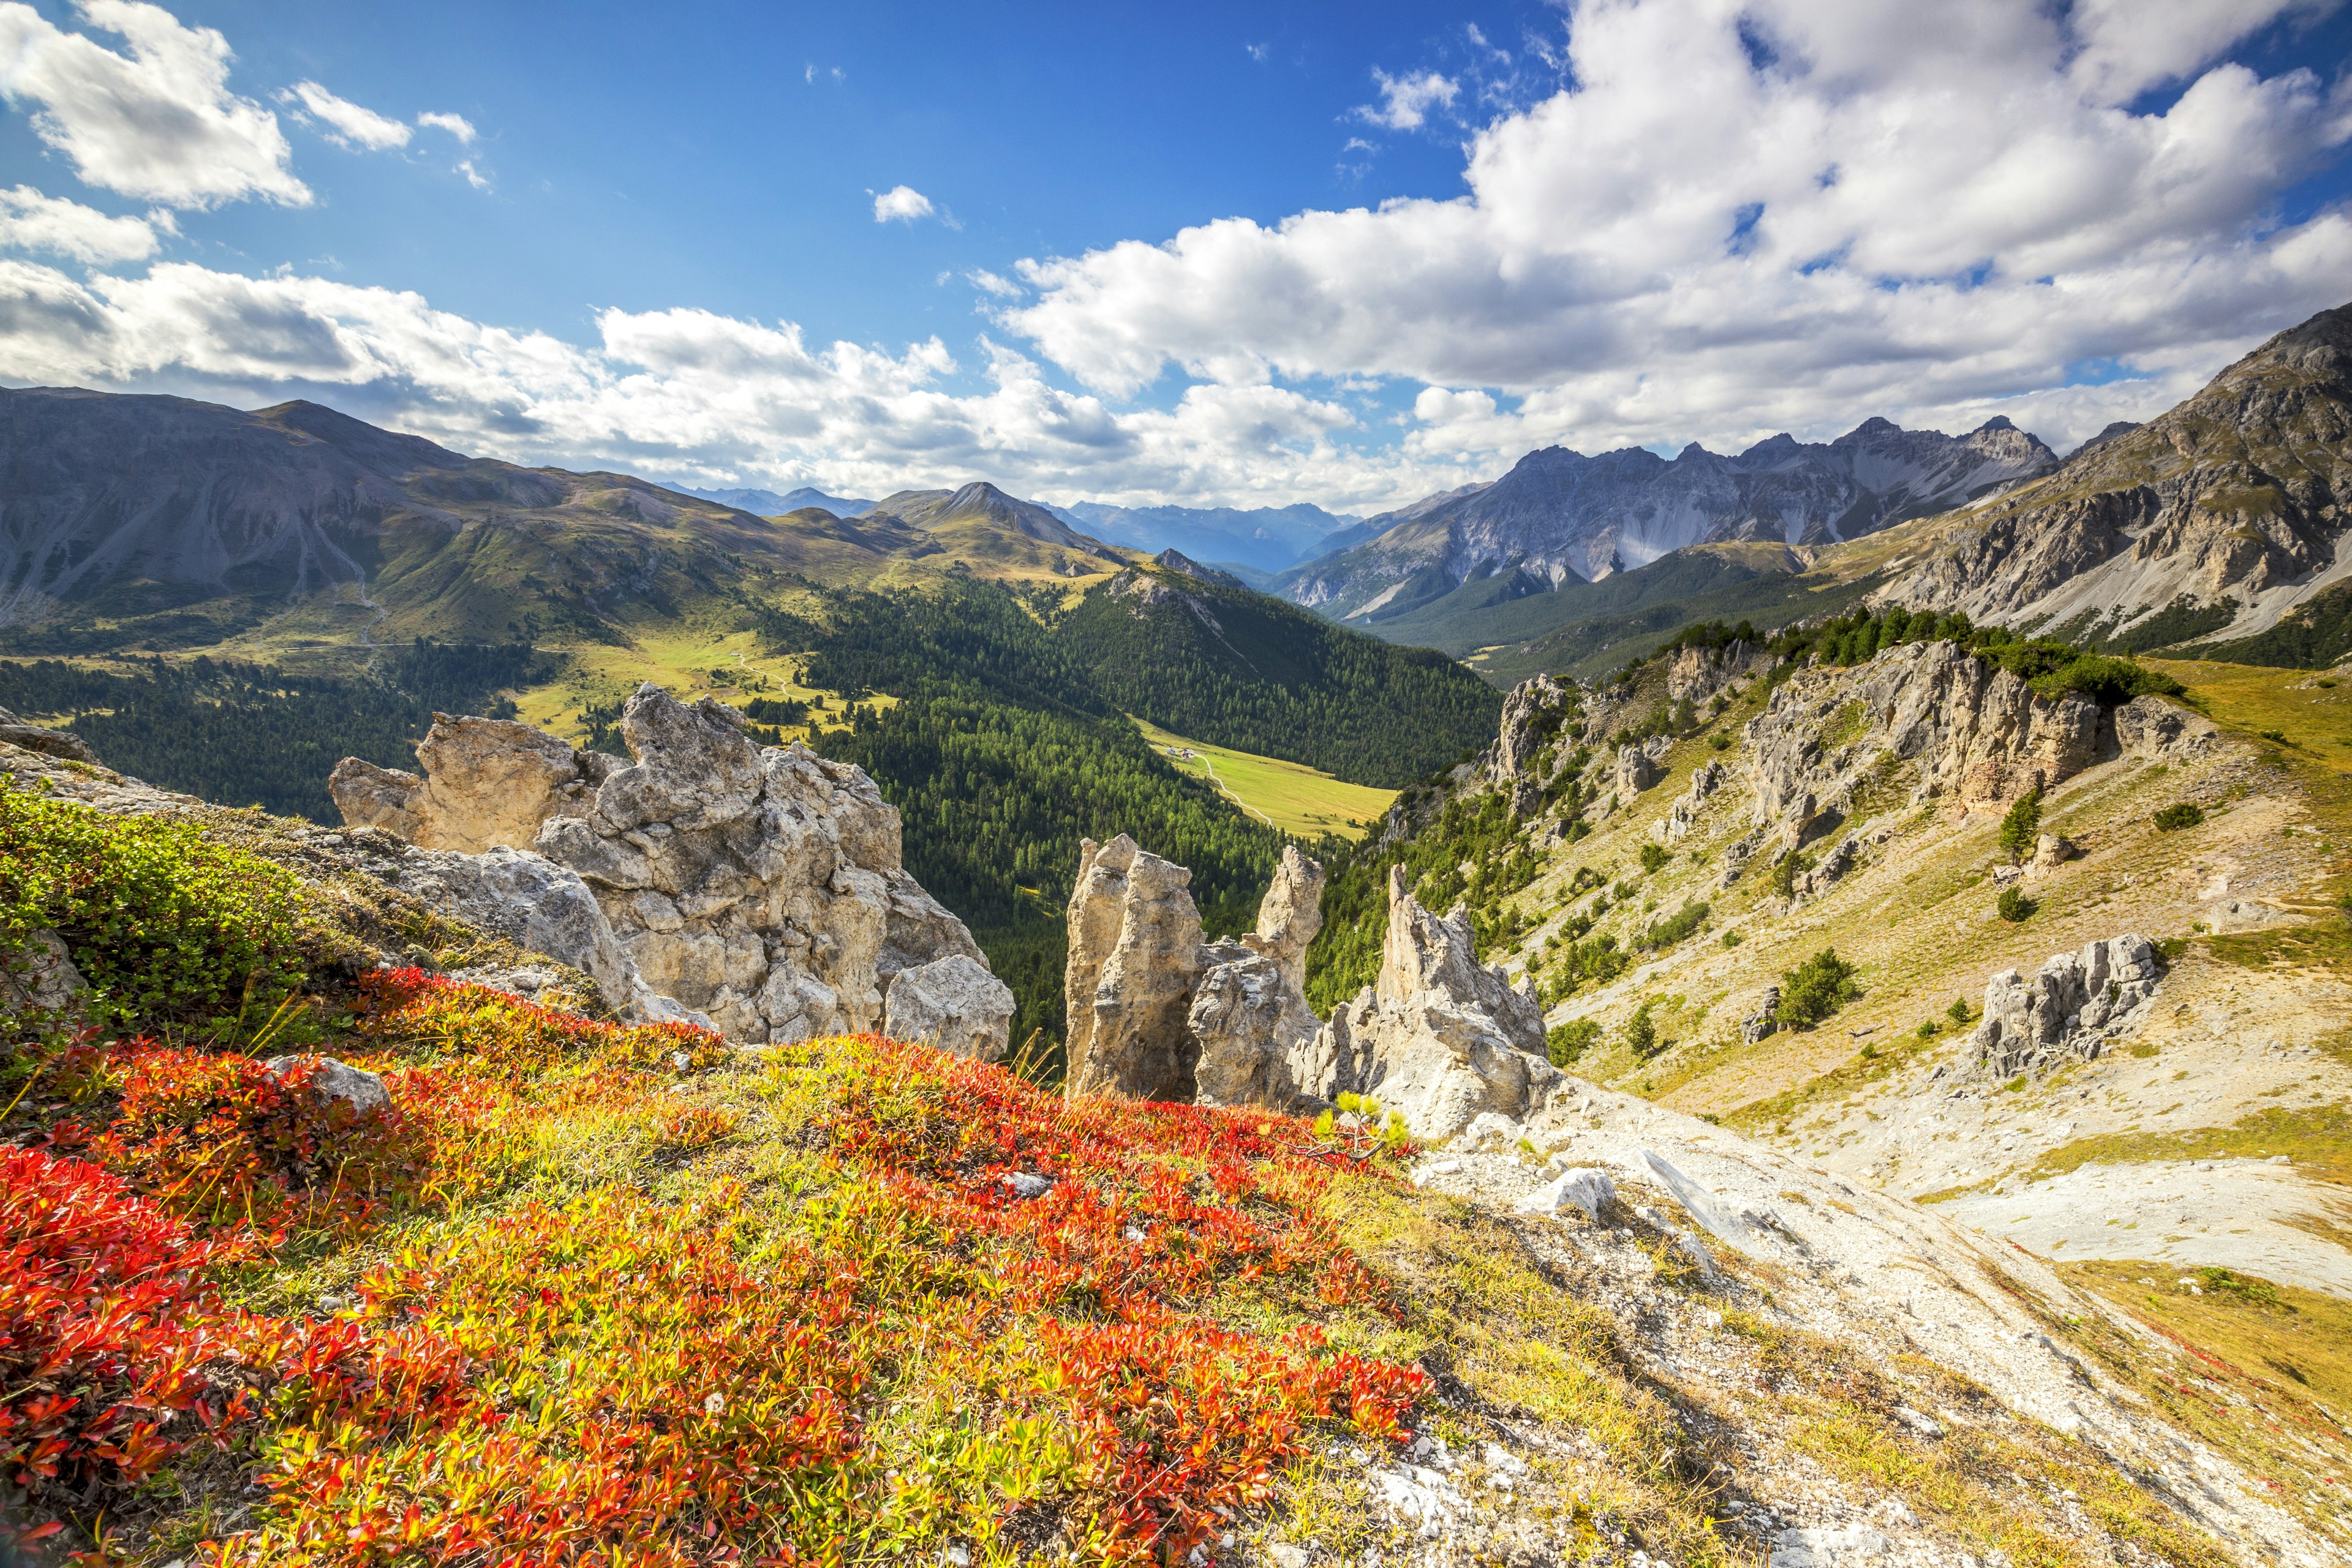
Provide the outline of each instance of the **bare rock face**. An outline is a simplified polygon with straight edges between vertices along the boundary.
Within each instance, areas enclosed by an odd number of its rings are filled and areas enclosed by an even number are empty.
[[[593,974],[610,1004],[649,1016],[701,1016],[740,1042],[786,1041],[883,1026],[887,991],[898,974],[956,956],[986,967],[967,929],[902,869],[899,817],[860,769],[818,758],[803,746],[756,748],[734,710],[709,698],[688,708],[648,682],[628,700],[620,728],[635,763],[628,765],[502,721],[439,719],[419,752],[424,778],[348,762],[337,771],[336,799],[354,826],[379,826],[452,847],[418,872],[446,883],[470,920]],[[982,1054],[1002,1055],[1013,1004],[1001,982],[980,984],[960,971],[918,984],[929,1003],[909,996],[906,1016],[929,1017],[950,995],[967,1010],[935,1029]]]
[[[887,993],[883,1032],[892,1038],[929,1043],[955,1054],[984,1061],[1000,1060],[1006,1051],[1013,1004],[1012,994],[979,960],[957,952],[921,965],[900,970],[891,981]]]
[[[1955,798],[1963,807],[2010,803],[2035,788],[2051,788],[2099,760],[2103,715],[2096,702],[2076,694],[2044,699],[2016,676],[1969,656],[1951,642],[1932,641],[1897,646],[1854,670],[1811,669],[1785,683],[1748,729],[1759,822],[1789,829],[1788,848],[1842,822],[1872,770],[1887,758],[1916,768],[1919,796]]]
[[[402,858],[384,870],[385,880],[463,921],[590,975],[607,1006],[623,1013],[641,1005],[647,989],[626,947],[622,943],[592,889],[578,874],[541,855],[499,845],[478,854],[423,849]]]
[[[2161,980],[2161,964],[2151,944],[2139,935],[2128,933],[2049,958],[2031,981],[2014,968],[1994,975],[1987,984],[1983,1017],[1970,1042],[1976,1072],[1999,1080],[2045,1070],[2067,1058],[2096,1058],[2105,1044],[2135,1026]]]
[[[1313,1045],[1320,1026],[1292,974],[1275,957],[1221,943],[1205,950],[1212,959],[1191,1001],[1186,1022],[1198,1051],[1194,1070],[1196,1101],[1210,1105],[1253,1105],[1287,1110],[1321,1101],[1313,1075]]]
[[[1400,868],[1391,870],[1388,929],[1378,982],[1334,1014],[1313,1043],[1305,1064],[1318,1078],[1319,1098],[1329,1100],[1344,1090],[1370,1095],[1402,1116],[1416,1136],[1432,1140],[1452,1138],[1489,1111],[1518,1121],[1532,1112],[1564,1078],[1544,1055],[1543,1015],[1532,995],[1510,985],[1499,970],[1478,963],[1466,912],[1458,910],[1443,921],[1433,917],[1412,896]]]
[[[2152,761],[2168,761],[2205,751],[2220,742],[2216,727],[2194,714],[2154,696],[2141,696],[2117,708],[2114,716],[2117,742],[2124,755]]]
[[[431,730],[416,748],[423,776],[347,757],[330,776],[330,791],[349,825],[383,826],[424,847],[477,853],[495,846],[529,848],[541,823],[555,816],[584,816],[591,807],[596,785],[622,765],[617,759],[583,750],[516,721],[436,714]]]
[[[1769,663],[1762,647],[1737,638],[1718,649],[1686,645],[1675,650],[1667,668],[1667,690],[1670,700],[1701,702]]]
[[[1191,871],[1141,849],[1123,833],[1104,845],[1085,839],[1067,917],[1068,943],[1065,994],[1068,1022],[1066,1093],[1071,1097],[1096,1094],[1189,1102],[1195,1098],[1198,1050],[1188,1023],[1194,989],[1203,967],[1202,924],[1189,891]]]
[[[1678,798],[1667,815],[1654,826],[1653,837],[1663,844],[1671,845],[1686,837],[1694,826],[1701,807],[1729,778],[1728,771],[1720,760],[1710,760],[1696,771],[1685,795]]]
[[[5,708],[0,708],[0,739],[28,750],[62,760],[97,765],[100,760],[86,742],[68,731],[25,723]]]
[[[1483,758],[1489,780],[1499,784],[1533,776],[1537,756],[1578,713],[1582,696],[1575,685],[1549,675],[1538,675],[1519,683],[1506,698],[1496,743]]]
[[[1303,991],[1306,952],[1323,927],[1319,903],[1327,875],[1319,863],[1301,853],[1295,845],[1286,847],[1258,912],[1255,931],[1242,938],[1244,944],[1276,963],[1294,988]]]
[[[1664,775],[1643,748],[1629,744],[1619,748],[1615,767],[1615,791],[1621,803],[1654,785]]]

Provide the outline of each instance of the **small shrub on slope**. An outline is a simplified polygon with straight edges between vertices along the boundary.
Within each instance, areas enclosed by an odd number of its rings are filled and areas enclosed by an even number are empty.
[[[2153,814],[2153,824],[2158,831],[2177,831],[2201,825],[2205,816],[2201,807],[2194,803],[2183,802],[2161,808]]]
[[[2040,831],[2043,792],[2037,786],[2017,801],[2005,815],[2000,828],[1999,846],[2011,864],[2020,863],[2034,850]]]
[[[196,826],[153,817],[113,817],[71,803],[53,801],[0,781],[0,947],[17,948],[26,931],[47,927],[58,931],[94,994],[93,1011],[114,1020],[183,1021],[230,1009],[263,1017],[303,976],[298,946],[299,894],[293,875],[255,857],[206,841]]]
[[[1833,1015],[1862,994],[1854,980],[1858,968],[1840,958],[1833,949],[1825,949],[1782,976],[1781,994],[1775,1016],[1780,1024],[1794,1028],[1807,1028]]]

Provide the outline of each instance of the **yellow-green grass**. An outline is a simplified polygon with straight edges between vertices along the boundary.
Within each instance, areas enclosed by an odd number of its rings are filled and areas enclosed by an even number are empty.
[[[684,626],[640,635],[630,645],[584,644],[569,648],[562,673],[550,682],[515,695],[521,721],[577,742],[587,738],[582,713],[588,705],[623,700],[641,683],[649,679],[688,702],[709,694],[739,706],[756,698],[799,700],[811,705],[814,727],[838,728],[846,722],[847,701],[839,694],[803,684],[803,658],[767,652],[753,632]],[[897,698],[877,693],[858,700],[881,710],[895,705]],[[788,733],[805,736],[813,725],[802,725]]]
[[[1153,748],[1180,770],[1211,780],[1244,811],[1281,831],[1311,839],[1328,833],[1351,839],[1361,838],[1366,825],[1381,819],[1398,792],[1350,784],[1304,765],[1189,740],[1136,719],[1135,723]]]
[[[2267,731],[2284,735],[2289,747],[2341,773],[2352,773],[2352,679],[2342,679],[2329,673],[2265,668],[2211,661],[2145,658],[2140,662],[2177,678],[2192,691],[2216,721],[2258,738]]]
[[[2256,1477],[2268,1495],[2339,1546],[2352,1545],[2352,1529],[2338,1503],[2352,1459],[2352,1302],[2217,1268],[2183,1273],[2178,1265],[2098,1259],[2058,1266],[2067,1282],[2106,1300],[2168,1342],[2162,1349],[2134,1340],[2100,1322],[2064,1318],[2055,1326],[2155,1404],[2164,1415],[2235,1458]]]

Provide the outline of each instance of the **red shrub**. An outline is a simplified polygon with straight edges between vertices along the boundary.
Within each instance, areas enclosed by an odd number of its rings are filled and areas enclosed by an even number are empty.
[[[132,1195],[121,1179],[89,1163],[28,1150],[0,1148],[0,1479],[25,1488],[38,1518],[45,1501],[61,1505],[129,1486],[161,1468],[182,1446],[164,1433],[176,1414],[198,1410],[210,1392],[199,1370],[224,1349],[224,1311],[200,1273],[220,1256],[213,1245],[192,1239],[185,1227]],[[239,1400],[214,1398],[204,1413],[213,1421],[246,1412]],[[52,1523],[35,1527],[24,1541],[54,1532]]]

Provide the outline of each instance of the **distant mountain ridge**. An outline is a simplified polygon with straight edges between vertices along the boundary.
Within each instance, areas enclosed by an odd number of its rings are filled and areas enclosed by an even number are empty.
[[[857,517],[871,510],[876,503],[869,500],[833,496],[814,487],[802,487],[782,493],[762,489],[710,489],[681,485],[666,487],[686,494],[762,516],[775,516],[814,506],[845,519]]]
[[[1334,513],[1309,503],[1250,509],[1169,506],[1128,508],[1089,500],[1049,508],[1066,521],[1104,541],[1151,553],[1172,548],[1194,559],[1244,566],[1275,573],[1337,547],[1333,540],[1362,521],[1350,514]]]
[[[1877,417],[1829,443],[1801,443],[1784,433],[1729,457],[1691,444],[1671,461],[1638,447],[1590,457],[1564,447],[1531,451],[1498,480],[1432,498],[1364,524],[1390,523],[1379,535],[1296,568],[1277,580],[1286,597],[1342,619],[1401,614],[1475,582],[1503,577],[1517,593],[1541,593],[1572,581],[1591,582],[1694,544],[1749,540],[1817,545],[1858,537],[1907,518],[1933,514],[1998,488],[2050,472],[2059,460],[2046,445],[2000,416],[1961,437],[1904,429]]]

